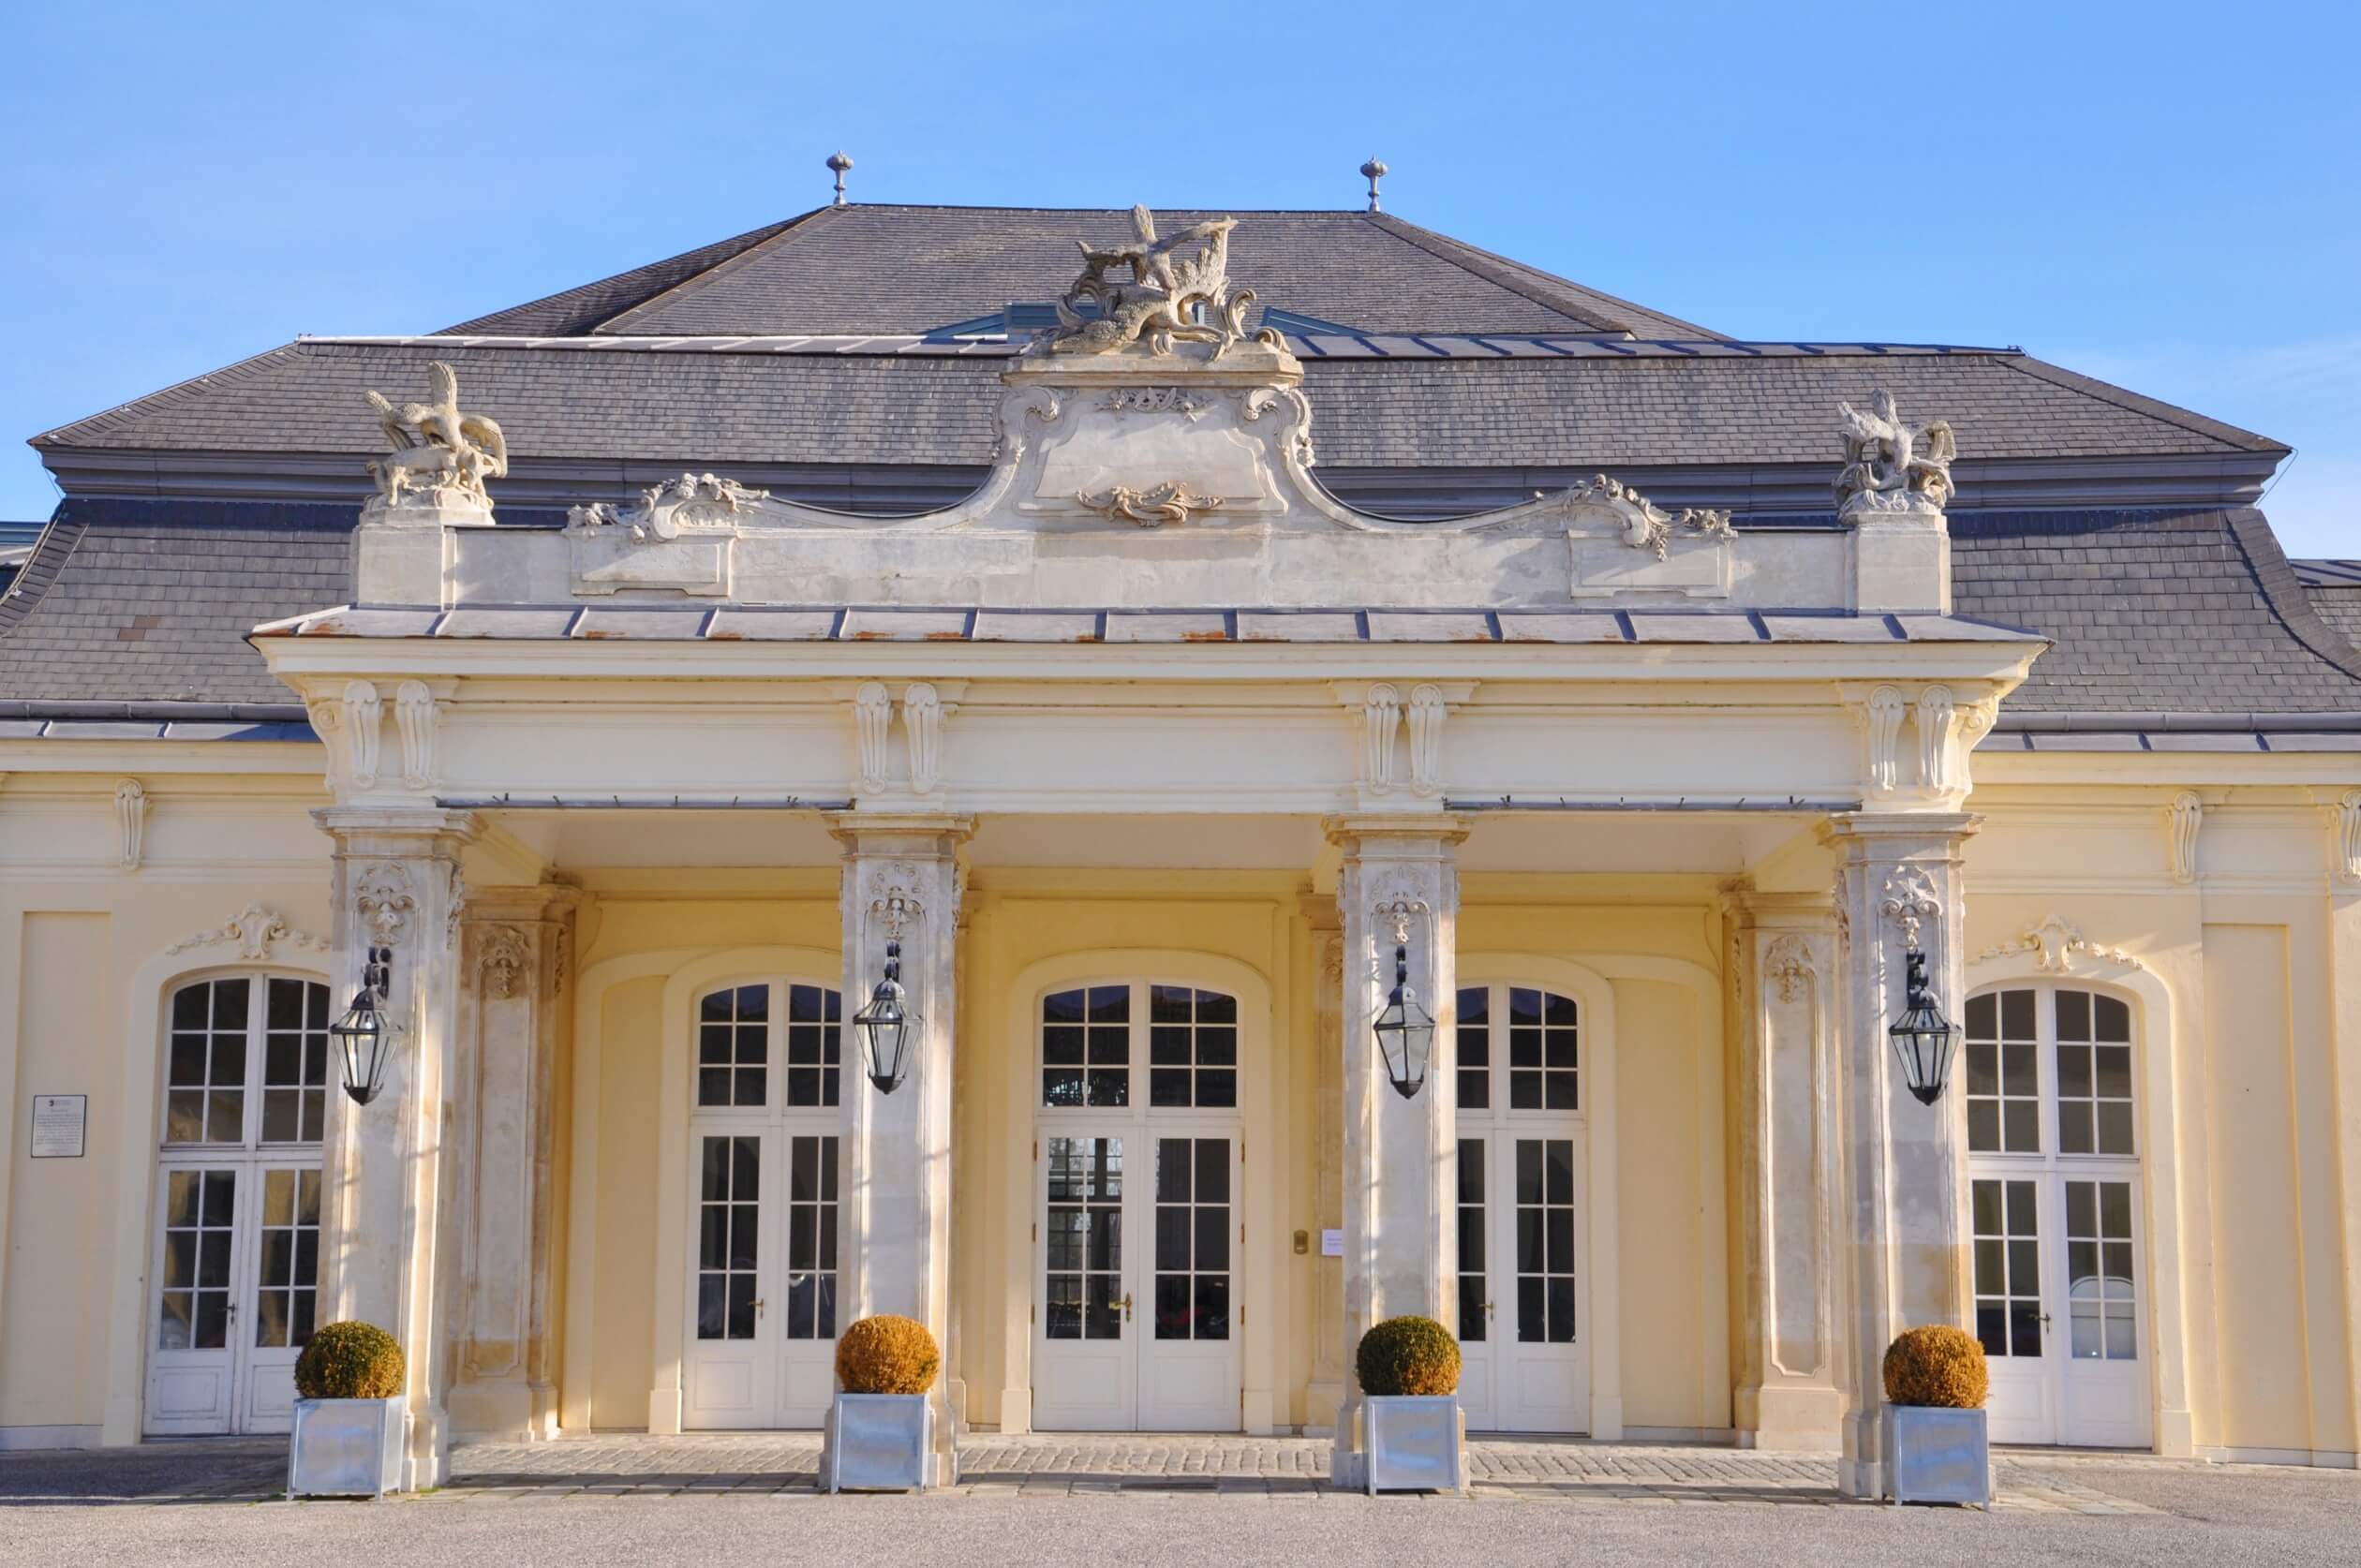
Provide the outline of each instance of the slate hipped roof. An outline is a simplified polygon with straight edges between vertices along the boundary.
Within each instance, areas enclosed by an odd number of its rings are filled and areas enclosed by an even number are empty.
[[[1811,523],[1835,468],[1834,402],[1889,389],[1911,416],[1950,419],[1962,451],[1952,524],[1958,612],[2056,640],[2002,713],[2002,731],[2195,723],[2328,729],[2332,714],[2361,723],[2361,658],[2340,629],[2361,627],[2361,591],[2301,584],[2249,499],[2288,451],[2281,443],[2004,348],[1739,341],[1377,213],[1238,213],[1230,274],[1284,318],[1314,403],[1319,476],[1356,504],[1407,516],[1476,510],[1595,469],[1640,480],[1665,504],[1735,505],[1746,522]],[[1046,303],[1072,279],[1076,241],[1128,238],[1128,212],[857,206],[821,210],[417,338],[305,339],[34,437],[69,496],[0,611],[0,723],[60,703],[287,704],[243,636],[253,627],[349,599],[349,535],[379,433],[360,392],[423,387],[429,360],[453,362],[468,404],[502,421],[515,467],[493,491],[508,523],[571,497],[614,499],[652,473],[712,467],[819,504],[885,511],[956,496],[989,458],[1006,307]],[[2064,498],[2032,510],[2021,497],[2068,472]],[[1209,214],[1161,212],[1166,233]]]

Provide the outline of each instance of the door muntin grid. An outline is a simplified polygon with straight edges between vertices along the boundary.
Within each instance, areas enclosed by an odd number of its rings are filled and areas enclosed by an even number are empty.
[[[1570,1343],[1576,1339],[1576,1183],[1571,1138],[1519,1138],[1515,1142],[1515,1184],[1517,1338],[1523,1342]]]
[[[1463,1342],[1476,1343],[1488,1339],[1491,1303],[1486,1265],[1488,1146],[1480,1137],[1461,1137],[1457,1145],[1458,1282],[1459,1302],[1458,1338]]]
[[[1238,1103],[1238,1003],[1236,998],[1217,991],[1156,983],[1149,986],[1149,1103],[1158,1109],[1235,1109]]]
[[[839,1105],[842,1030],[840,992],[828,986],[790,980],[740,982],[709,991],[697,999],[694,1026],[696,1057],[694,1098],[697,1112],[830,1110]]]
[[[2044,1354],[2039,1208],[2040,1183],[2033,1179],[1978,1178],[1971,1181],[1971,1232],[1976,1332],[1988,1357],[2039,1357]]]
[[[839,1139],[832,1135],[792,1135],[788,1138],[787,1240],[787,1312],[783,1336],[789,1339],[831,1339],[836,1338],[839,1302],[838,1226]]]
[[[1044,1333],[1048,1339],[1119,1339],[1123,1328],[1122,1251],[1124,1138],[1121,1136],[1050,1136],[1044,1139],[1046,1160]]]
[[[165,1175],[161,1271],[156,1344],[162,1351],[227,1350],[235,1309],[233,1272],[241,1167],[172,1169]]]
[[[2039,1154],[2042,1150],[2039,1028],[2036,992],[2014,989],[1972,997],[1966,1007],[1965,1089],[1970,1152]]]
[[[762,1139],[752,1134],[707,1134],[701,1141],[696,1336],[701,1339],[754,1339],[757,1319],[764,1303],[760,1294]]]
[[[2085,1360],[2132,1360],[2138,1357],[2136,1250],[2134,1240],[2132,1184],[2129,1180],[2069,1179],[2064,1183],[2066,1269],[2070,1356]]]
[[[1225,1137],[1158,1137],[1154,1197],[1155,1249],[1152,1295],[1153,1337],[1158,1339],[1227,1340],[1230,1337],[1232,1193],[1231,1189],[1231,1140]]]
[[[300,1347],[307,1343],[316,1323],[321,1189],[321,1174],[318,1169],[273,1167],[260,1171],[261,1191],[256,1274],[255,1344],[268,1348]]]
[[[1043,1107],[1126,1107],[1131,1104],[1131,984],[1122,982],[1071,988],[1045,995],[1040,1001]]]

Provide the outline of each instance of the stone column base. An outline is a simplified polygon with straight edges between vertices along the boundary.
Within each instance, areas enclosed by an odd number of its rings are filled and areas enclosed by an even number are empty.
[[[1770,1452],[1836,1453],[1842,1449],[1842,1396],[1831,1385],[1794,1385],[1768,1384],[1734,1390],[1733,1413],[1738,1446]]]

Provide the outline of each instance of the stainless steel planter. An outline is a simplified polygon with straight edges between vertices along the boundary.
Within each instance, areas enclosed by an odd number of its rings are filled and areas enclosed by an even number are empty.
[[[1363,1413],[1366,1456],[1366,1490],[1371,1496],[1382,1490],[1461,1491],[1463,1485],[1460,1409],[1455,1396],[1424,1397],[1370,1396],[1365,1400]]]
[[[1896,1502],[1991,1503],[1991,1475],[1985,1410],[1887,1405],[1883,1457],[1888,1495]]]
[[[924,1490],[930,1485],[932,1465],[932,1408],[928,1395],[863,1395],[839,1393],[831,1407],[825,1441],[824,1484],[827,1490]]]
[[[290,1440],[289,1492],[290,1496],[375,1497],[402,1490],[406,1438],[406,1398],[295,1400]]]

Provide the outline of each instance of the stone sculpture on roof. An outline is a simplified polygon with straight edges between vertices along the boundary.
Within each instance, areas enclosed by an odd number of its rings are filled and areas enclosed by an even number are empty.
[[[485,416],[465,413],[458,407],[455,372],[439,360],[429,364],[431,401],[395,405],[376,390],[364,391],[388,442],[389,454],[368,464],[368,471],[379,488],[368,510],[429,508],[488,510],[491,503],[485,481],[507,474],[505,439],[498,424]]]
[[[1229,217],[1202,221],[1168,238],[1159,239],[1152,214],[1142,204],[1132,210],[1137,243],[1102,250],[1079,241],[1085,267],[1056,305],[1060,325],[1042,340],[1049,353],[1064,355],[1115,353],[1143,341],[1150,355],[1170,356],[1176,339],[1214,343],[1216,355],[1247,337],[1243,322],[1256,297],[1250,288],[1231,291],[1226,274],[1228,239],[1238,221]],[[1277,345],[1278,334],[1267,329],[1253,335],[1256,341]]]
[[[1874,392],[1866,413],[1841,400],[1838,406],[1844,443],[1844,464],[1834,486],[1840,518],[1870,513],[1897,512],[1941,513],[1954,491],[1949,469],[1957,451],[1951,425],[1941,419],[1913,425],[1902,420],[1891,394],[1880,389]]]
[[[569,508],[569,527],[578,529],[617,526],[627,528],[632,540],[675,539],[685,530],[726,526],[743,515],[750,515],[770,495],[767,490],[751,488],[714,473],[686,473],[641,491],[639,506],[622,511],[604,502]]]

